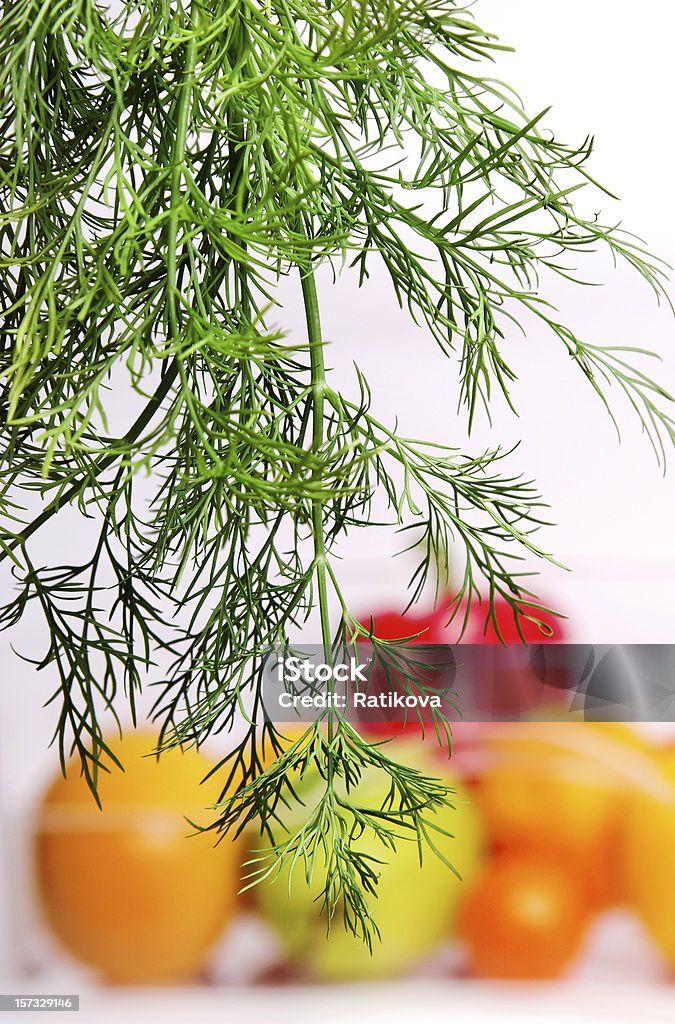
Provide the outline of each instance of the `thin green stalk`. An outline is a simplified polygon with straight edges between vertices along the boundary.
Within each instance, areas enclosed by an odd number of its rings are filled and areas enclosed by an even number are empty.
[[[192,34],[186,47],[184,70],[179,85],[175,141],[172,154],[170,197],[170,216],[167,234],[167,305],[170,341],[174,342],[178,334],[179,328],[177,312],[177,241],[178,219],[177,213],[180,201],[186,154],[187,135],[197,52],[196,35]]]
[[[324,443],[324,406],[326,387],[326,376],[324,350],[319,307],[314,271],[311,265],[301,269],[302,290],[310,350],[312,401],[312,434],[311,447],[314,454],[320,455]],[[326,563],[327,555],[323,517],[324,513],[324,502],[320,497],[312,501],[312,529],[322,640],[325,660],[330,661],[332,644]],[[313,476],[316,483],[321,484],[321,473],[318,469]]]
[[[321,325],[319,304],[313,267],[311,263],[301,269],[301,281],[310,352],[311,383],[312,391],[312,432],[311,449],[315,456],[320,456],[324,443],[324,404],[327,385],[324,352],[324,342]],[[315,498],[312,502],[312,530],[314,549],[314,558],[324,659],[327,664],[332,664],[332,638],[328,590],[327,553],[324,523],[324,504],[322,498]],[[335,711],[331,700],[326,717],[328,744],[326,771],[326,788],[328,793],[332,793],[334,776],[334,764],[333,741],[335,734]],[[322,486],[321,473],[319,468],[314,474],[315,482]],[[334,693],[334,684],[330,681],[327,688],[331,698]]]

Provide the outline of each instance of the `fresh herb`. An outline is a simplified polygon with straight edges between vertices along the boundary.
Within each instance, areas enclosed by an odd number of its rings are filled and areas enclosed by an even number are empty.
[[[517,622],[538,617],[538,602],[519,567],[522,556],[550,557],[534,538],[543,510],[534,486],[506,467],[503,450],[468,455],[446,446],[404,438],[370,413],[370,387],[357,369],[353,397],[332,389],[326,369],[315,275],[320,265],[353,272],[365,287],[373,264],[384,264],[395,300],[428,330],[459,374],[459,405],[469,422],[509,391],[508,335],[531,314],[547,325],[605,404],[611,390],[624,393],[661,459],[675,434],[666,393],[633,362],[647,353],[599,346],[576,337],[538,290],[540,272],[578,279],[571,261],[601,246],[636,270],[661,297],[664,271],[633,236],[581,213],[579,204],[600,191],[587,169],[593,141],[566,147],[544,127],[545,112],[530,118],[513,92],[480,70],[502,46],[455,0],[131,0],[115,10],[93,0],[16,0],[4,6],[0,28],[2,403],[0,500],[8,525],[0,554],[15,576],[17,595],[0,613],[3,626],[13,626],[32,605],[44,615],[50,642],[37,664],[56,680],[57,738],[62,764],[75,751],[92,790],[107,752],[102,728],[156,671],[160,685],[154,710],[163,747],[235,728],[246,733],[224,765],[223,801],[214,827],[238,829],[254,819],[277,839],[276,852],[309,876],[323,850],[328,918],[341,906],[346,926],[370,942],[374,928],[367,896],[376,890],[377,866],[357,853],[358,834],[373,829],[387,850],[403,834],[433,845],[433,809],[453,798],[448,787],[398,763],[334,713],[287,748],[274,728],[259,721],[262,652],[294,635],[317,606],[327,655],[334,641],[368,634],[345,606],[331,554],[340,535],[370,524],[372,495],[384,490],[394,526],[411,529],[420,560],[412,580],[413,601],[450,550],[456,593],[448,617],[480,597],[495,628],[494,601],[507,600]],[[33,536],[52,519],[75,511],[99,524],[98,537],[75,564],[42,565],[34,559]],[[278,822],[298,776],[311,769],[325,777],[325,793],[300,832],[284,838]],[[276,285],[290,274],[297,280],[306,312],[307,341],[285,337]],[[381,808],[365,809],[349,801],[349,786],[372,764],[391,778],[390,796]],[[110,428],[120,391],[138,399],[137,415],[119,432]],[[149,505],[142,495],[147,473],[155,488]]]

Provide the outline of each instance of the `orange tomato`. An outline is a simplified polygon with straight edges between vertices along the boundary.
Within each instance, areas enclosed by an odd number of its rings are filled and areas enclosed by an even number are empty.
[[[652,759],[647,745],[630,727],[615,723],[568,722],[564,723],[528,723],[494,727],[483,742],[484,766],[475,780],[475,798],[483,815],[489,839],[496,850],[523,852],[534,851],[573,869],[577,878],[585,885],[596,908],[617,902],[622,897],[616,852],[631,782]]]
[[[515,857],[494,857],[468,894],[463,910],[460,934],[466,945],[471,973],[479,977],[502,979],[548,979],[556,977],[570,964],[581,946],[591,915],[590,909],[572,874],[533,856]]]
[[[208,821],[203,809],[218,799],[218,781],[199,785],[213,764],[196,750],[171,750],[158,759],[146,757],[157,741],[149,734],[136,732],[108,744],[126,769],[122,772],[114,765],[100,775],[99,793],[103,810],[98,809],[76,765],[72,764],[66,779],[59,775],[50,786],[38,810],[35,839],[37,889],[46,920],[64,946],[82,962],[100,971],[108,980],[120,983],[157,983],[188,978],[201,967],[209,949],[233,915],[239,883],[240,845],[226,840],[215,847],[213,834],[197,835],[185,819]]]

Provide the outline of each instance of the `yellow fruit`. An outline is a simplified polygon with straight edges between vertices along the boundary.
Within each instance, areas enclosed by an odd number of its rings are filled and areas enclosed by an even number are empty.
[[[617,901],[621,897],[616,867],[616,849],[631,781],[640,775],[650,756],[647,745],[632,728],[618,723],[567,722],[563,723],[526,723],[499,727],[489,734],[484,746],[485,764],[476,784],[476,799],[485,821],[488,837],[496,848],[522,852],[535,851],[567,864],[587,884],[592,901],[599,906]]]
[[[101,772],[99,790],[103,810],[99,810],[74,763],[65,779],[59,774],[45,794],[37,814],[35,842],[37,887],[45,918],[65,947],[84,963],[100,971],[108,980],[120,983],[157,983],[187,978],[200,968],[211,946],[234,913],[239,880],[240,847],[226,839],[215,848],[213,834],[197,835],[185,819],[207,821],[204,808],[218,799],[218,782],[199,783],[214,765],[195,750],[171,750],[158,759],[145,757],[157,742],[149,734],[136,732],[108,743],[126,771],[111,765],[110,773]]]
[[[377,859],[377,898],[368,899],[370,908],[380,930],[381,941],[375,938],[371,955],[361,940],[346,930],[338,912],[327,936],[325,916],[320,915],[321,894],[325,878],[325,857],[318,855],[314,880],[307,887],[301,862],[290,877],[286,867],[271,881],[261,883],[253,889],[255,903],[262,914],[277,930],[290,958],[313,978],[333,982],[395,977],[411,969],[452,932],[461,902],[481,864],[482,834],[477,813],[460,790],[454,807],[441,810],[432,818],[436,825],[452,835],[435,834],[434,841],[461,875],[461,882],[431,850],[425,850],[420,867],[417,843],[401,838],[394,853],[366,831],[354,844],[360,853]],[[366,771],[357,787],[350,792],[350,799],[363,806],[379,808],[388,790],[386,778],[376,769]],[[296,788],[305,805],[294,806],[285,817],[285,824],[295,832],[319,799],[326,784],[315,778],[313,782],[305,780]],[[396,759],[456,785],[447,768],[421,755],[419,745],[400,742],[395,751]]]
[[[675,748],[671,748],[656,756],[656,761],[659,771],[658,779],[648,787],[635,792],[628,812],[625,833],[624,864],[625,884],[629,903],[638,915],[655,944],[670,965],[675,968]]]

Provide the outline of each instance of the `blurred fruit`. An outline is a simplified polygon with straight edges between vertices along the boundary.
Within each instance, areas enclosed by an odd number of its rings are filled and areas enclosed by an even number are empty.
[[[537,625],[524,618],[520,620],[521,637],[510,604],[498,595],[494,601],[494,615],[487,623],[488,605],[474,602],[466,615],[466,603],[456,609],[454,592],[449,591],[439,597],[436,607],[402,614],[394,610],[377,611],[371,618],[364,617],[360,623],[382,640],[398,640],[418,634],[410,643],[438,648],[436,659],[440,661],[441,646],[446,649],[445,662],[451,657],[446,645],[460,643],[476,645],[480,649],[471,653],[475,678],[471,693],[469,715],[478,714],[479,719],[508,720],[520,715],[530,716],[537,709],[559,699],[559,691],[569,686],[569,669],[564,665],[552,665],[552,658],[545,659],[542,644],[557,644],[566,638],[561,618],[543,611],[538,617],[551,632],[542,632]],[[364,721],[364,729],[377,734],[396,735],[406,731],[420,731],[416,715],[404,726],[398,721]],[[497,678],[491,649],[500,646]],[[379,682],[376,670],[370,677],[377,690]],[[438,683],[440,688],[449,686],[439,674]],[[426,656],[432,663],[435,657],[430,651]]]
[[[361,618],[361,625],[368,630],[372,629],[378,638],[386,640],[402,639],[418,633],[422,634],[414,642],[424,644],[441,644],[456,643],[466,614],[466,603],[456,608],[454,591],[450,590],[439,596],[435,607],[423,609],[416,605],[414,610],[403,613],[395,609],[382,610]],[[494,616],[488,621],[488,604],[474,601],[466,618],[466,627],[461,639],[462,643],[519,645],[523,642],[517,627],[511,606],[504,598],[497,595],[494,599]],[[564,642],[567,637],[565,619],[552,613],[542,612],[536,615],[547,629],[544,633],[537,625],[525,618],[521,618],[520,626],[525,642],[531,644]]]
[[[204,821],[203,808],[218,800],[219,786],[213,779],[199,785],[213,764],[195,750],[167,752],[158,759],[145,757],[154,747],[156,739],[147,733],[133,732],[108,744],[124,766],[124,773],[112,764],[110,773],[101,772],[99,790],[103,811],[98,809],[76,765],[71,764],[67,778],[58,775],[47,792],[37,812],[35,844],[38,891],[45,917],[64,946],[84,963],[102,972],[107,980],[122,983],[157,983],[188,978],[203,965],[206,954],[233,914],[239,882],[240,845],[225,840],[215,848],[212,834],[195,835],[184,817]]]
[[[480,750],[485,763],[476,778],[475,798],[483,816],[489,841],[498,851],[538,851],[568,868],[582,884],[586,885],[597,908],[613,903],[620,899],[620,874],[616,852],[630,787],[629,780],[651,756],[645,742],[628,726],[618,723],[567,722],[563,723],[528,723],[486,727]]]
[[[433,839],[462,877],[462,882],[427,848],[420,867],[417,843],[403,838],[392,852],[367,833],[355,843],[359,852],[386,862],[376,865],[379,876],[377,895],[370,904],[383,941],[374,940],[372,956],[362,942],[346,931],[338,913],[333,921],[327,937],[325,917],[320,912],[324,861],[318,857],[314,881],[307,887],[301,863],[296,865],[289,893],[289,875],[286,867],[272,882],[259,884],[254,890],[256,903],[263,916],[277,929],[289,957],[312,977],[327,981],[346,981],[399,976],[413,967],[447,936],[448,922],[453,922],[468,886],[479,868],[482,844],[478,816],[459,789],[455,810],[442,810],[433,819],[438,826],[454,834],[455,838],[436,834]],[[293,807],[283,821],[292,832],[301,826],[326,785],[316,776],[299,784],[296,790],[306,804]],[[389,788],[381,772],[374,770],[367,772],[357,787],[351,791],[350,799],[363,806],[379,807]],[[443,772],[420,752],[421,744],[402,741],[396,747],[396,759],[457,785],[445,766]]]
[[[438,685],[442,697],[449,685],[443,678],[443,668],[447,665],[449,654],[443,635],[442,621],[447,614],[443,608],[435,608],[413,614],[394,611],[383,611],[361,621],[361,625],[381,640],[401,640],[414,637],[406,642],[416,646],[415,658],[420,659],[431,669],[435,664],[438,668],[420,675],[427,686]],[[359,724],[365,733],[385,737],[397,737],[405,734],[420,735],[425,725],[431,727],[434,719],[432,708],[427,707],[404,713],[398,708],[368,709],[359,714]],[[397,691],[404,692],[402,677],[394,670],[386,671],[381,664],[376,663],[371,668],[368,684],[368,693],[375,694]],[[359,643],[368,644],[362,638]]]
[[[623,858],[626,890],[629,903],[637,913],[648,933],[671,967],[675,967],[675,748],[670,747],[655,756],[659,774],[648,786],[634,791],[627,817]]]
[[[568,638],[563,618],[547,612],[532,613],[543,625],[543,629],[525,617],[528,611],[525,606],[517,624],[511,605],[503,597],[496,595],[491,614],[488,601],[472,603],[460,643],[474,645],[485,650],[474,651],[472,657],[475,678],[472,696],[473,710],[479,719],[497,721],[530,718],[559,699],[560,691],[569,688],[570,672],[566,664],[553,666],[551,656],[544,657],[545,645],[561,644]],[[454,620],[445,627],[445,638],[456,637],[466,609],[462,607]],[[450,593],[445,600],[446,606],[453,599]]]
[[[532,614],[544,624],[546,631],[542,631],[539,626],[522,616],[520,622],[521,637],[511,606],[504,598],[497,596],[494,600],[494,614],[486,624],[489,606],[485,603],[472,605],[467,628],[462,642],[491,644],[522,645],[524,638],[525,644],[563,643],[566,639],[565,619],[544,611]]]
[[[479,977],[501,979],[548,979],[557,977],[569,966],[581,946],[590,918],[590,909],[572,871],[567,871],[531,856],[515,857],[494,857],[469,892],[461,914],[460,933],[466,945],[471,973]]]
[[[361,625],[368,631],[372,631],[377,638],[383,640],[398,640],[415,636],[414,643],[425,644],[435,644],[448,642],[442,639],[443,628],[441,623],[446,613],[443,607],[422,611],[401,613],[395,610],[388,610],[377,612],[372,617],[364,617],[361,621]]]

